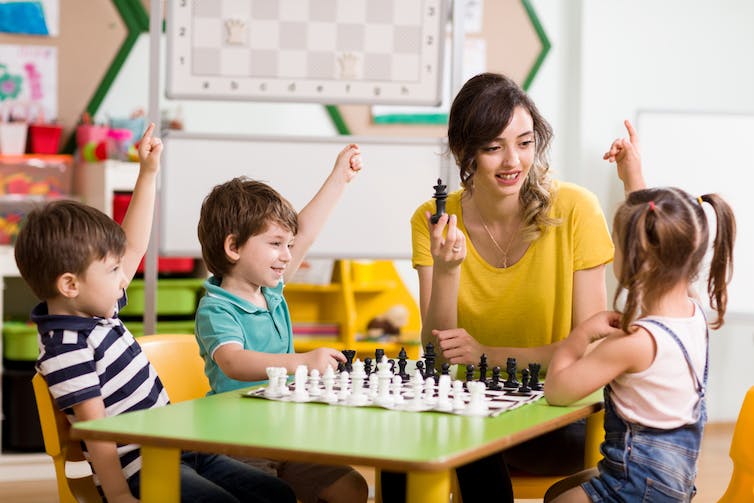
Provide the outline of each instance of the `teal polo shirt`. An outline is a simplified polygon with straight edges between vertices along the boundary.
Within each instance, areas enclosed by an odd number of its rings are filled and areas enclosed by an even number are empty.
[[[238,381],[227,377],[221,370],[212,357],[215,350],[223,344],[234,343],[241,344],[244,349],[261,352],[281,354],[294,352],[290,316],[287,304],[282,294],[283,286],[282,280],[275,288],[262,287],[262,292],[266,300],[268,307],[264,309],[228,292],[221,287],[218,280],[213,276],[204,283],[206,293],[200,301],[196,315],[196,335],[200,348],[200,353],[205,362],[205,372],[210,382],[211,390],[208,394],[224,392],[263,383],[264,381],[250,382]]]

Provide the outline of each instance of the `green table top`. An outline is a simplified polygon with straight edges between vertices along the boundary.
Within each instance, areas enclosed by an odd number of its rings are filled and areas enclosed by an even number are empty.
[[[72,429],[73,437],[138,443],[144,445],[310,462],[366,465],[403,471],[449,469],[503,449],[592,414],[602,408],[602,396],[600,391],[569,407],[548,406],[544,399],[492,417],[470,417],[433,412],[402,412],[369,407],[352,407],[310,403],[294,403],[242,397],[241,392],[235,391],[159,408],[129,413],[103,419],[78,423]]]

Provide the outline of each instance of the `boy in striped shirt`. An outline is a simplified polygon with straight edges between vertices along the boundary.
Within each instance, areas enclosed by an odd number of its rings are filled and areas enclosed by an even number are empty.
[[[126,305],[125,289],[130,282],[147,247],[150,233],[162,143],[151,135],[155,124],[150,124],[139,145],[140,167],[130,206],[121,227],[100,211],[73,201],[57,201],[31,211],[15,243],[15,258],[22,276],[42,302],[32,310],[32,319],[38,326],[41,349],[36,368],[45,379],[57,406],[66,413],[71,422],[95,419],[169,404],[169,398],[159,378],[139,346],[118,317],[118,311]],[[292,491],[283,481],[227,457],[195,453],[183,453],[180,473],[182,501],[261,502],[296,501]],[[134,502],[139,496],[141,460],[138,445],[117,445],[112,442],[87,440],[83,446],[100,490],[109,502]]]

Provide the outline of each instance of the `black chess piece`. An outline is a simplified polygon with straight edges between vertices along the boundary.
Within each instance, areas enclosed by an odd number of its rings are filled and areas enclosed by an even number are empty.
[[[424,363],[422,360],[417,360],[415,365],[417,370],[419,371],[422,378],[425,378],[425,374]]]
[[[494,366],[492,370],[492,376],[491,381],[488,385],[488,389],[497,391],[502,390],[502,386],[499,384],[500,380],[501,369],[500,366]]]
[[[445,205],[448,194],[447,190],[447,186],[442,184],[442,181],[439,177],[437,180],[437,185],[433,186],[435,191],[433,195],[436,201],[436,212],[430,218],[432,224],[436,224],[441,216],[441,215],[445,213]]]
[[[539,375],[541,368],[541,364],[537,363],[529,363],[530,377],[529,387],[533,390],[537,391],[541,391],[543,389],[543,385],[539,380]]]
[[[398,357],[398,370],[399,368],[398,374],[401,378],[403,382],[407,382],[409,380],[409,376],[405,370],[407,363],[407,354],[405,348],[401,348]]]
[[[364,361],[364,370],[366,374],[367,378],[369,377],[372,372],[372,359],[368,357],[366,357]]]
[[[396,363],[394,359],[388,359],[387,362],[389,366],[389,371],[390,369],[391,374],[395,374],[395,367]]]
[[[521,372],[521,385],[518,389],[518,394],[531,394],[532,390],[529,385],[530,379],[530,372],[528,368],[524,368]]]
[[[434,377],[436,373],[435,366],[436,353],[435,353],[433,344],[428,342],[425,348],[424,356],[425,364],[425,379],[428,377]]]
[[[444,362],[441,366],[441,374],[444,375],[449,375],[450,364],[448,362]]]
[[[468,382],[473,381],[474,374],[475,370],[475,366],[472,364],[467,364],[466,367],[465,381]]]
[[[506,364],[506,370],[508,377],[504,384],[504,388],[518,388],[519,384],[516,373],[517,373],[517,365],[516,358],[508,357]]]
[[[344,365],[344,370],[350,373],[351,373],[353,369],[352,364],[353,364],[353,360],[356,354],[356,350],[342,350],[342,352],[346,358],[346,361]]]
[[[385,354],[384,349],[380,348],[376,348],[375,351],[375,365],[376,365],[382,362],[382,358]]]
[[[488,367],[486,354],[483,353],[480,358],[479,367],[479,381],[485,383],[486,383],[487,379],[487,371]]]

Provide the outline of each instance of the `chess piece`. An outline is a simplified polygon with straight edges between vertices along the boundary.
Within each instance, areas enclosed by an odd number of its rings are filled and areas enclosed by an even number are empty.
[[[321,396],[322,392],[320,385],[320,374],[317,369],[313,369],[310,373],[309,378],[309,382],[308,387],[309,395],[313,398],[317,398]]]
[[[353,361],[356,354],[356,350],[342,350],[342,352],[346,358],[346,361],[344,365],[344,371],[351,373],[353,370]]]
[[[425,378],[434,377],[436,372],[435,367],[436,354],[432,343],[428,343],[425,347],[424,357],[425,365]]]
[[[383,357],[385,354],[384,349],[380,348],[376,348],[375,351],[375,356],[374,361],[376,366],[377,365],[381,362]]]
[[[492,380],[488,385],[488,389],[496,391],[502,390],[502,386],[499,383],[500,379],[501,369],[499,366],[494,366],[492,370]]]
[[[280,372],[280,367],[267,367],[266,371],[268,378],[268,386],[265,388],[264,393],[265,396],[271,398],[277,398],[282,396],[283,394],[280,388],[280,381],[278,377]],[[283,367],[283,373],[285,370]]]
[[[516,358],[508,357],[506,364],[506,370],[508,377],[504,384],[504,388],[518,388],[519,384],[516,373],[517,373],[517,367]]]
[[[441,215],[445,213],[445,205],[448,194],[447,190],[447,186],[442,184],[442,181],[439,177],[437,180],[437,185],[433,186],[434,190],[433,198],[435,198],[436,204],[436,212],[430,218],[431,224],[435,224],[440,220]]]
[[[364,359],[364,369],[367,376],[369,376],[372,372],[372,359],[368,357]],[[378,363],[380,362],[375,362]]]
[[[421,360],[417,360],[415,364],[416,370],[417,371],[421,373],[422,379],[425,375],[424,362]]]
[[[468,364],[470,365],[466,365],[466,372],[465,377],[466,383],[471,382],[473,379],[475,368],[473,364]],[[468,390],[468,385],[467,388]]]
[[[402,377],[398,375],[394,375],[392,379],[391,387],[394,405],[398,405],[403,403],[404,399],[401,393],[403,386],[403,381]]]
[[[530,377],[529,387],[535,391],[540,391],[543,389],[543,385],[539,380],[539,375],[541,367],[540,363],[529,363]]]
[[[405,348],[401,348],[398,357],[398,366],[399,370],[398,374],[403,382],[409,381],[409,376],[406,372],[407,358],[407,354]]]
[[[521,385],[518,389],[519,394],[531,394],[532,389],[529,386],[530,376],[530,372],[528,368],[524,368],[521,372]]]
[[[483,353],[480,358],[479,367],[479,381],[486,384],[487,371],[488,367],[487,360],[487,355]]]
[[[309,397],[309,393],[306,389],[306,384],[308,376],[308,369],[306,365],[298,365],[294,375],[294,385],[293,400],[299,402],[308,401]]]
[[[443,362],[441,366],[441,374],[444,375],[449,375],[450,364],[447,362]]]
[[[463,381],[457,380],[452,383],[453,392],[452,407],[454,411],[458,411],[462,410],[465,406],[463,386]]]
[[[332,367],[328,366],[323,374],[322,378],[324,389],[322,396],[322,400],[329,403],[333,403],[337,401],[337,396],[333,390],[335,378],[335,374]]]
[[[464,415],[485,416],[489,414],[489,408],[485,396],[485,392],[486,388],[485,384],[477,381],[470,381],[466,383],[469,391],[469,402],[462,412]]]
[[[437,410],[444,411],[451,411],[453,408],[449,395],[451,387],[451,380],[449,374],[443,374],[438,377],[437,390],[437,397],[435,407]]]
[[[346,401],[350,393],[349,385],[349,381],[350,377],[348,372],[342,371],[339,375],[339,389],[337,397],[338,401]]]
[[[349,405],[358,406],[366,405],[368,397],[364,389],[364,381],[366,377],[366,373],[364,371],[364,363],[357,358],[353,363],[353,372],[351,375],[351,391],[347,400]]]

